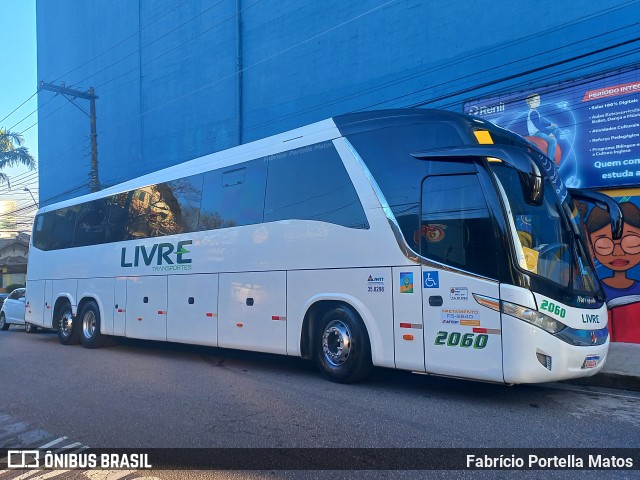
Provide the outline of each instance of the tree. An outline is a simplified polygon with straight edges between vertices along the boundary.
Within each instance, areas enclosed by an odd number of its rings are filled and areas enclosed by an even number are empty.
[[[35,169],[36,161],[31,155],[26,147],[22,146],[23,142],[23,137],[19,134],[0,129],[0,183],[5,182],[9,183],[9,178],[6,174],[2,172],[6,167],[25,166],[31,170]]]

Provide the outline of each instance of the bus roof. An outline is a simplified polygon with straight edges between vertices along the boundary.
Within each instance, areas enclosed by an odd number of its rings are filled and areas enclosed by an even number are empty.
[[[388,127],[410,123],[451,122],[469,126],[474,125],[481,126],[494,125],[480,118],[460,113],[450,111],[430,109],[421,109],[414,108],[410,109],[401,109],[379,110],[345,114],[333,117],[335,123],[342,135],[347,135]]]

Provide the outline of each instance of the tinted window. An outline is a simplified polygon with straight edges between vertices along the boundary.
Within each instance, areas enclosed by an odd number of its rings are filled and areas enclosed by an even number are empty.
[[[33,245],[37,248],[43,250],[48,250],[50,232],[53,227],[53,218],[51,215],[39,214],[34,218],[33,239]]]
[[[267,165],[269,165],[269,191],[266,210],[266,221],[289,219],[304,219],[328,222],[355,228],[369,228],[363,209],[338,153],[330,141],[319,144],[172,181],[144,187],[37,216],[34,229],[34,246],[46,250],[146,238],[259,223],[265,220],[265,193],[267,182]]]
[[[82,246],[105,243],[106,239],[108,218],[108,211],[106,208],[106,201],[103,199],[85,203],[81,205],[76,224],[74,239],[74,246]]]
[[[150,236],[151,230],[150,208],[152,200],[151,196],[153,187],[149,186],[129,192],[128,197],[128,205],[129,209],[125,228],[127,240],[146,238]]]
[[[315,220],[337,224],[355,228],[368,228],[368,224],[361,204],[337,151],[331,142],[325,142],[269,157],[264,219],[265,222],[289,219]]]
[[[128,219],[130,202],[133,196],[133,192],[130,192],[113,195],[106,199],[106,208],[108,212],[108,224],[106,237],[108,242],[114,242],[126,240],[127,236],[126,224]]]
[[[65,208],[39,215],[36,219],[34,231],[34,244],[38,249],[47,250],[62,249],[72,247],[77,214],[81,206],[74,206]]]
[[[482,189],[476,175],[451,175],[447,176],[430,176],[423,181],[420,240],[420,252],[422,256],[460,269],[492,278],[498,278],[497,240],[494,234],[494,229]]]
[[[204,174],[200,174],[164,183],[157,186],[158,190],[165,200],[170,209],[175,227],[177,233],[186,233],[198,230],[198,225],[202,195]]]
[[[118,206],[122,204],[123,210],[119,212],[116,205],[113,220],[114,224],[123,223],[122,215],[126,216],[125,225],[125,239],[149,238],[197,231],[202,188],[203,174],[188,177],[145,187],[123,194],[127,196],[117,202]]]
[[[417,124],[386,128],[349,135],[348,139],[356,149],[376,181],[396,218],[408,244],[417,250],[418,246],[411,240],[419,225],[420,181],[430,173],[437,173],[436,169],[443,162],[436,162],[419,160],[411,156],[412,153],[439,148],[462,145],[466,143],[454,125],[445,123],[436,123],[432,124]],[[475,167],[469,163],[466,171],[475,171]]]
[[[206,230],[245,225],[260,223],[263,219],[266,175],[266,163],[263,158],[222,169],[205,173],[199,224],[199,230]]]

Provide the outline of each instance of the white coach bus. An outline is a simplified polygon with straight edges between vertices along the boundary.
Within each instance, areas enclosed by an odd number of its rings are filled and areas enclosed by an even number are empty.
[[[186,343],[314,358],[326,378],[340,382],[360,381],[376,366],[493,382],[516,383],[544,382],[591,375],[603,367],[609,343],[604,295],[594,271],[575,199],[607,206],[615,239],[620,237],[623,219],[616,203],[601,195],[567,190],[557,175],[555,165],[524,139],[480,119],[450,112],[423,110],[391,110],[344,115],[196,159],[94,193],[41,208],[35,219],[29,258],[26,322],[55,329],[63,345],[81,343],[90,349],[103,345],[108,335]]]

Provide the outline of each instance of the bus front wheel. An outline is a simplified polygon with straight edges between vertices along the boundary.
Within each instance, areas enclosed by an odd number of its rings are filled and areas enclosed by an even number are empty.
[[[338,306],[326,312],[319,323],[319,327],[315,336],[315,359],[323,375],[330,380],[339,383],[351,383],[360,381],[367,377],[372,368],[371,353],[369,339],[365,326],[357,314],[345,306]]]
[[[80,320],[79,326],[80,328],[80,340],[83,346],[87,348],[98,348],[104,346],[108,338],[100,333],[100,315],[98,305],[93,301],[89,301],[84,306],[81,311],[79,316]]]

